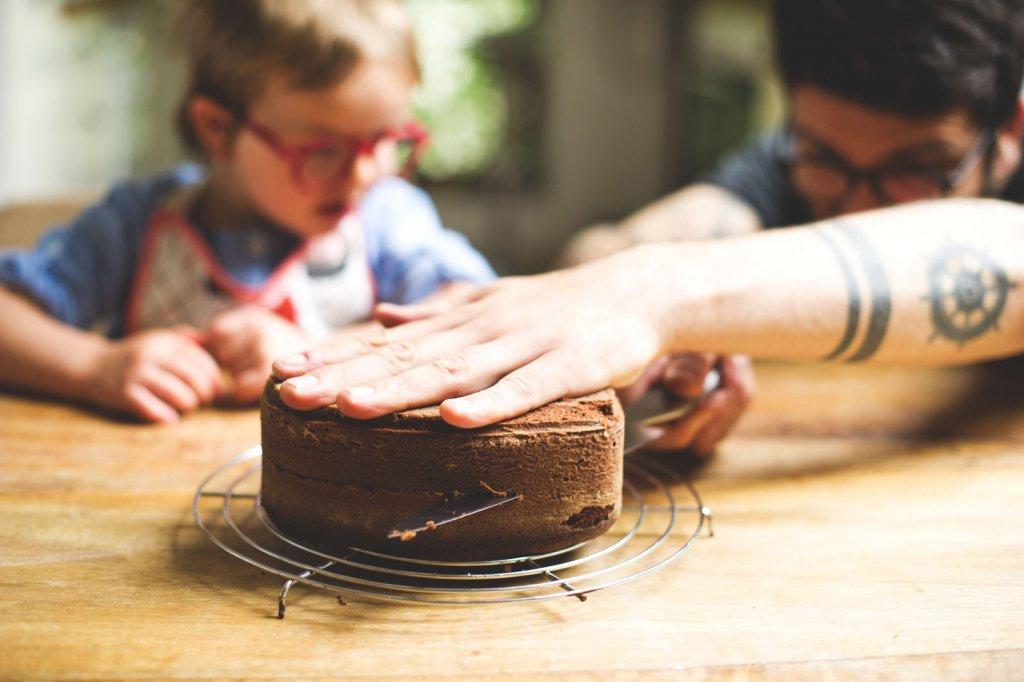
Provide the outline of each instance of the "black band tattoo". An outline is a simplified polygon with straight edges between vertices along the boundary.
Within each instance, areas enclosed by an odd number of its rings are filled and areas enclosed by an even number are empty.
[[[825,357],[824,361],[831,361],[836,359],[846,352],[855,337],[859,321],[861,304],[858,286],[851,266],[835,239],[827,231],[819,230],[815,232],[826,242],[834,255],[842,271],[846,286],[849,300],[847,322],[842,338],[834,350]]]
[[[1009,291],[1018,285],[1009,280],[1006,271],[989,255],[973,247],[952,243],[946,245],[933,256],[928,267],[928,293],[921,298],[929,303],[933,330],[930,341],[940,336],[961,345],[991,330],[998,330],[998,322],[1004,310]]]
[[[867,327],[858,349],[847,358],[848,362],[864,361],[874,355],[883,341],[888,330],[892,308],[890,287],[884,267],[876,252],[860,230],[849,224],[835,223],[840,233],[844,235],[863,273],[869,294]],[[859,331],[861,313],[863,305],[860,287],[855,276],[853,263],[839,243],[828,231],[819,230],[818,234],[825,240],[840,266],[848,292],[848,310],[846,327],[838,345],[824,360],[835,360],[848,351]]]
[[[891,294],[887,277],[881,261],[874,249],[863,235],[861,231],[849,224],[843,224],[839,227],[851,243],[861,259],[871,296],[871,308],[866,335],[860,349],[847,359],[850,363],[867,360],[877,351],[887,333],[891,314]]]

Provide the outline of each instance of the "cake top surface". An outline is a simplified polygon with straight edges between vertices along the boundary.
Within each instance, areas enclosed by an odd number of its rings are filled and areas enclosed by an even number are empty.
[[[550,403],[525,414],[493,425],[470,430],[475,433],[523,431],[607,429],[611,424],[622,421],[622,410],[615,393],[611,388],[576,398],[567,398]],[[265,388],[264,397],[269,405],[313,421],[331,421],[345,424],[346,428],[356,428],[421,431],[448,431],[464,433],[468,430],[450,425],[441,418],[438,406],[423,407],[404,411],[369,420],[359,420],[343,416],[333,404],[319,409],[307,411],[294,410],[283,403],[279,395],[280,382],[271,378]]]

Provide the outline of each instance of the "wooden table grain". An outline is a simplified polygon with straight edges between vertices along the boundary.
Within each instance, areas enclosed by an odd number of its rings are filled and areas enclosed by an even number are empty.
[[[464,608],[387,605],[356,601],[343,608],[321,591],[296,588],[285,621],[274,618],[279,581],[222,553],[195,528],[190,508],[193,491],[206,472],[259,439],[257,412],[205,410],[170,428],[118,423],[75,407],[6,395],[0,401],[0,678],[489,678],[628,679],[822,678],[1019,679],[1024,673],[1024,373],[1016,363],[989,367],[916,371],[868,368],[765,366],[759,369],[761,393],[737,434],[693,477],[715,516],[715,538],[703,538],[680,561],[640,581],[578,600]]]

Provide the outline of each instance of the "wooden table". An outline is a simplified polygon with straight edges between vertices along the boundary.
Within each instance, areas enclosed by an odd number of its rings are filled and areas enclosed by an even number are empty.
[[[195,528],[190,508],[193,491],[206,472],[259,438],[256,412],[203,411],[170,428],[114,423],[71,406],[0,396],[0,678],[263,677],[291,678],[344,676],[504,678],[511,674],[577,679],[653,679],[755,677],[858,679],[881,674],[937,679],[1020,679],[1024,665],[1024,371],[1010,364],[984,370],[904,371],[843,367],[761,367],[761,394],[739,433],[695,476],[696,485],[715,514],[715,538],[701,538],[690,553],[661,572],[622,587],[593,594],[585,604],[569,598],[539,603],[464,608],[387,605],[356,601],[343,608],[322,591],[295,588],[285,621],[274,618],[279,581],[222,553]]]

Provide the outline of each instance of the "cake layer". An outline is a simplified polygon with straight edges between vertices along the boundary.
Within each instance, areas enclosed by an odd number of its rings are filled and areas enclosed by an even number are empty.
[[[437,407],[413,410],[373,420],[357,420],[344,417],[333,406],[309,412],[297,412],[282,404],[274,384],[268,384],[262,407],[263,464],[261,501],[276,524],[283,530],[315,546],[340,552],[350,545],[410,556],[455,560],[479,560],[535,554],[558,549],[600,535],[616,520],[621,505],[623,424],[621,409],[612,391],[556,402],[520,417],[481,429],[461,430],[442,421]],[[396,522],[446,498],[492,490],[521,492],[524,499],[420,534],[405,542],[385,538]]]

